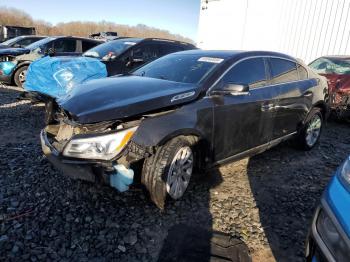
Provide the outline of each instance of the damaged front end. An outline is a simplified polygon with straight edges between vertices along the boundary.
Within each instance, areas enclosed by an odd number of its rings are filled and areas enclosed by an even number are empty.
[[[334,116],[339,120],[344,119],[350,119],[350,75],[326,75],[328,80],[329,92],[329,99],[330,107]]]
[[[69,114],[61,110],[54,114],[53,121],[42,130],[41,135],[41,141],[42,149],[47,158],[53,165],[71,178],[110,185],[122,192],[128,189],[129,185],[133,182],[134,172],[140,161],[148,155],[147,150],[139,146],[132,141],[132,138],[142,120],[136,120],[123,123],[120,121],[107,121],[94,124],[80,124],[75,122],[70,119]]]

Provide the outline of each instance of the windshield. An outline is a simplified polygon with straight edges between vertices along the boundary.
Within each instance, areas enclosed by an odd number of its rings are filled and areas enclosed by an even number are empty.
[[[48,38],[45,38],[41,40],[35,42],[27,46],[26,49],[33,50],[34,50],[41,47],[41,46],[46,44],[51,41],[55,40],[57,38],[50,37],[46,37]]]
[[[141,41],[141,39],[133,38],[127,38],[127,39],[111,41],[97,46],[91,49],[90,49],[83,54],[83,56],[90,57],[98,58],[106,61],[114,58],[120,54],[124,51]]]
[[[337,74],[341,75],[346,74],[350,74],[350,59],[330,58],[320,58],[311,63],[309,66],[314,69],[317,73],[322,74]]]
[[[201,55],[183,54],[170,54],[154,61],[138,69],[131,74],[135,75],[142,76],[153,78],[163,79],[176,82],[197,84],[201,82],[217,65],[221,63],[224,59],[215,57],[209,57]]]
[[[24,37],[20,36],[18,37],[16,37],[8,40],[1,43],[1,45],[5,45],[10,46],[18,41]]]

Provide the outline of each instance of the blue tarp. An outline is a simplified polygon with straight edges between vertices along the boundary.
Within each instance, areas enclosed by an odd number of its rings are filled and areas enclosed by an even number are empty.
[[[47,56],[31,63],[26,76],[26,81],[24,85],[25,90],[29,91],[33,91],[45,94],[55,98],[59,98],[66,95],[72,88],[77,85],[93,79],[97,79],[107,77],[107,72],[105,64],[104,64],[97,59],[88,57],[51,57]]]

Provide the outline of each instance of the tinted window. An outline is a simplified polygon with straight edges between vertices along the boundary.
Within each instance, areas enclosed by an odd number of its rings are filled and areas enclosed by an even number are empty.
[[[59,39],[55,41],[54,46],[56,52],[76,52],[76,40],[72,39]]]
[[[228,83],[241,84],[249,85],[250,88],[254,88],[266,85],[266,79],[265,64],[263,58],[251,58],[240,62],[231,69],[223,78],[224,83]]]
[[[299,76],[299,79],[302,80],[308,79],[308,73],[306,69],[302,66],[298,64],[297,67],[298,72]]]
[[[85,52],[90,49],[96,46],[97,44],[98,46],[98,43],[90,41],[82,41],[82,51]]]
[[[270,58],[271,72],[271,79],[273,83],[283,83],[300,80],[299,79],[298,74],[296,67],[296,63],[287,60],[275,58]]]
[[[21,46],[25,47],[41,39],[39,38],[27,38],[23,39],[17,42],[16,44],[20,45]]]
[[[135,59],[141,59],[145,62],[147,62],[155,59],[159,57],[160,56],[159,45],[157,44],[144,44],[142,45],[141,45],[132,50],[132,57]]]
[[[180,46],[172,44],[162,44],[161,47],[161,55],[164,55],[176,52],[182,51],[185,49],[181,46]]]
[[[178,82],[187,83],[191,83],[196,84],[202,81],[218,64],[222,63],[224,59],[220,58],[212,57],[204,57],[201,55],[197,55],[171,54],[162,57],[148,64],[147,64],[133,72],[132,74],[146,77],[155,78]]]

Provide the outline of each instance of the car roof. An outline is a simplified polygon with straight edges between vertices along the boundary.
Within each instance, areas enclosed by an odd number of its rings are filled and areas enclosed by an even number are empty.
[[[288,55],[282,53],[269,51],[255,51],[233,50],[207,50],[196,49],[192,50],[184,51],[176,53],[177,54],[182,53],[180,54],[199,55],[205,56],[216,57],[225,59],[236,58],[241,58],[255,56],[271,56],[275,57],[284,58],[297,62],[298,61],[294,58]]]
[[[87,40],[97,42],[102,42],[96,39],[93,39],[85,37],[73,36],[47,36],[55,39],[66,38],[72,38],[80,40]]]

